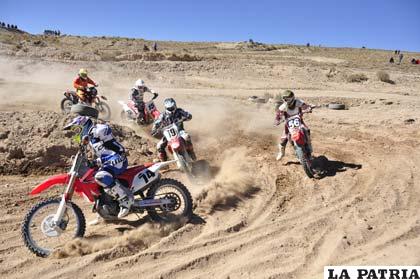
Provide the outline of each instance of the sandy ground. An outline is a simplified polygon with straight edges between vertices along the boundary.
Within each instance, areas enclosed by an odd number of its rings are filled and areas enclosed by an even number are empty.
[[[172,95],[176,96],[180,106],[192,112],[195,118],[186,126],[193,138],[199,157],[208,161],[214,170],[213,179],[203,184],[194,184],[174,170],[164,174],[183,181],[193,194],[196,207],[193,220],[180,228],[160,228],[152,225],[146,216],[130,217],[131,221],[117,224],[102,224],[88,227],[85,240],[66,245],[64,256],[45,259],[35,257],[24,246],[20,236],[20,225],[26,212],[39,200],[56,193],[46,194],[40,197],[29,197],[28,192],[47,176],[0,176],[0,268],[3,278],[94,278],[137,277],[148,278],[322,278],[323,266],[328,265],[420,265],[420,194],[420,113],[419,84],[414,77],[412,85],[346,84],[338,82],[312,89],[308,88],[297,89],[296,93],[309,102],[324,104],[334,100],[344,100],[349,106],[348,110],[336,111],[321,107],[305,117],[305,122],[310,126],[316,159],[327,172],[325,177],[316,180],[307,178],[289,146],[282,162],[274,161],[281,129],[273,127],[273,104],[258,105],[246,101],[246,96],[274,92],[278,89],[241,88],[239,84],[230,83],[229,88],[198,88],[183,87],[184,78],[171,87],[155,81],[162,98]],[[54,71],[53,79],[34,78],[32,74],[16,70],[14,64],[1,65],[10,70],[0,82],[1,111],[58,111],[61,89],[66,78],[70,79],[68,65],[55,62],[63,72]],[[113,110],[118,111],[117,99],[125,98],[129,82],[121,78],[121,83],[106,83],[100,88],[110,97]],[[93,218],[89,205],[80,199],[75,199],[89,219]],[[412,79],[413,74],[401,72],[399,79]],[[414,119],[414,123],[406,124],[405,119]],[[80,256],[81,246],[87,255]],[[31,64],[24,60],[15,60],[19,63]],[[292,76],[286,74],[282,79],[286,80]],[[323,60],[316,55],[314,61]]]

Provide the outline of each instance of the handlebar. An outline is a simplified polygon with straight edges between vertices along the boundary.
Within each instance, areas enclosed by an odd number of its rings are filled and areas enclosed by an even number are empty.
[[[169,128],[170,127],[174,125],[176,125],[180,124],[184,121],[186,120],[184,119],[176,121],[175,120],[172,124],[165,126],[156,128],[155,130],[152,130],[151,134],[153,135],[157,134],[158,131],[162,131]]]
[[[305,110],[302,110],[301,114],[299,115],[302,115],[306,113],[312,113],[312,109],[319,107],[314,105],[309,105],[309,108]],[[282,123],[286,121],[288,119],[297,116],[295,115],[293,116],[291,116],[286,119],[287,118],[284,118],[278,121],[278,123],[274,123],[274,126],[278,126]]]

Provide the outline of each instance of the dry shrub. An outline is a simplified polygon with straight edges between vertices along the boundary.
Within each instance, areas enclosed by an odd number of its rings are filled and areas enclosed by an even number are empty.
[[[172,53],[167,56],[167,60],[174,61],[184,61],[188,62],[197,61],[201,61],[202,59],[203,58],[195,55],[185,54],[178,54]]]
[[[112,51],[105,50],[100,52],[100,56],[102,61],[118,61],[117,56],[119,56],[123,53],[121,51],[115,50],[117,51],[111,50]]]
[[[368,79],[366,75],[362,73],[354,73],[356,74],[352,74],[348,76],[347,77],[347,82],[360,82],[367,81]]]
[[[143,60],[148,61],[162,61],[166,59],[165,55],[161,53],[149,52],[145,52],[143,56]]]
[[[335,67],[331,67],[333,68],[330,68],[328,73],[326,74],[327,78],[331,78],[335,77],[338,73],[337,69]]]
[[[378,73],[377,71],[377,76],[380,81],[392,84],[395,84],[395,82],[390,79],[390,75],[387,72],[383,71],[379,71]]]

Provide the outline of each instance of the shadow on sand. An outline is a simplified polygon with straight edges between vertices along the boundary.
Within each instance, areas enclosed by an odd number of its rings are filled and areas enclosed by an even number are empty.
[[[322,178],[329,176],[334,176],[339,172],[343,172],[349,169],[361,169],[362,165],[360,164],[348,163],[340,161],[329,160],[326,156],[320,156],[315,158],[314,157],[312,164],[313,169],[316,170],[319,179]]]

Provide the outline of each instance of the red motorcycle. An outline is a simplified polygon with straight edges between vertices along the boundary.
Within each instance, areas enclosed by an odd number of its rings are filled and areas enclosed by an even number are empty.
[[[286,119],[286,124],[289,131],[289,141],[293,143],[296,155],[302,165],[304,170],[308,177],[313,178],[315,173],[314,169],[312,167],[312,152],[313,152],[308,128],[303,124],[302,117],[303,113],[296,115],[290,117]]]
[[[135,102],[130,100],[127,104],[123,101],[117,101],[122,106],[123,110],[121,112],[121,119],[125,120],[134,121],[140,125],[149,125],[160,116],[160,113],[156,106],[155,107],[154,100],[158,97],[158,93],[154,93],[154,95],[152,99],[144,104],[143,118],[139,118],[139,112],[136,106]]]
[[[183,122],[182,121],[178,121],[165,127],[161,127],[152,132],[153,137],[155,134],[162,133],[168,142],[167,147],[169,151],[173,156],[176,162],[179,169],[180,170],[185,173],[189,176],[193,176],[194,160],[191,156],[187,145],[183,137],[182,138],[182,133],[186,133],[184,131],[179,129],[179,125]]]
[[[48,199],[40,202],[30,209],[23,222],[21,230],[24,243],[30,251],[41,257],[47,257],[55,249],[62,246],[73,238],[84,236],[86,225],[85,217],[82,211],[72,200],[74,192],[78,193],[89,201],[93,203],[93,210],[106,220],[117,220],[119,209],[119,202],[109,195],[95,182],[94,178],[97,168],[89,168],[85,145],[80,145],[80,149],[73,160],[73,164],[69,173],[56,175],[46,180],[31,191],[31,195],[39,194],[54,186],[66,185],[63,195],[59,198]],[[192,215],[192,200],[190,192],[181,182],[167,178],[162,179],[158,169],[164,167],[176,161],[152,163],[130,167],[121,175],[117,177],[120,183],[131,190],[136,199],[130,210],[133,214],[147,212],[152,220],[162,222],[174,221],[181,219],[188,221]]]
[[[102,95],[98,95],[98,90],[93,86],[86,89],[86,104],[91,107],[94,107],[98,112],[100,116],[103,120],[109,120],[111,116],[111,110],[109,106],[105,101],[107,101],[106,97]],[[67,114],[72,112],[72,107],[78,104],[84,104],[80,100],[78,95],[73,91],[68,90],[63,93],[65,97],[61,101],[60,106],[62,111]]]

